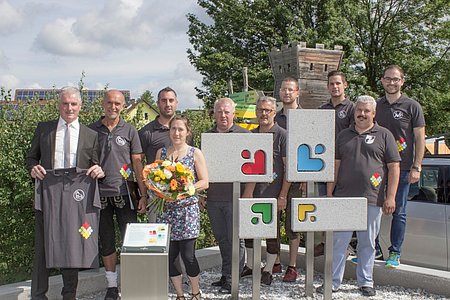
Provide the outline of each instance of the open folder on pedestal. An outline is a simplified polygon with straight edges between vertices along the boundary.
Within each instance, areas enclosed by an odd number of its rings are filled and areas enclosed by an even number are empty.
[[[169,248],[170,234],[170,228],[168,224],[152,223],[129,223],[127,226],[121,253],[138,253],[142,252],[153,253],[167,253]]]

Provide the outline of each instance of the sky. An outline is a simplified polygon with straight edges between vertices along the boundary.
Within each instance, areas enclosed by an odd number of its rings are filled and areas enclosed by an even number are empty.
[[[45,88],[60,87],[69,85],[76,86],[84,70],[86,76],[84,82],[87,89],[101,89],[105,87],[129,90],[132,98],[137,98],[146,90],[150,90],[155,97],[160,89],[169,86],[177,91],[180,109],[203,107],[203,102],[196,97],[195,87],[201,88],[202,77],[188,61],[186,50],[191,47],[186,33],[188,28],[187,13],[193,13],[202,19],[206,17],[204,11],[192,0],[57,0],[0,0],[0,86],[13,90],[17,88]]]

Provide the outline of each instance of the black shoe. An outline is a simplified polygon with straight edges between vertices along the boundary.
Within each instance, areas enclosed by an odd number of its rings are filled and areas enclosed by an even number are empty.
[[[266,271],[263,271],[261,275],[261,283],[267,286],[270,286],[272,282],[272,280],[273,278],[271,273]]]
[[[245,265],[242,272],[241,273],[241,278],[244,277],[251,276],[252,274],[252,269],[251,269],[246,265]]]
[[[221,276],[221,278],[217,281],[211,283],[212,286],[220,287],[223,286],[226,281],[226,277],[225,276]]]
[[[317,286],[316,291],[317,293],[324,294],[324,285],[322,285],[318,287]],[[332,288],[332,292],[336,292],[340,289],[338,288],[336,289]]]
[[[219,290],[219,293],[224,294],[231,294],[231,284],[227,281],[226,281]]]
[[[104,300],[117,300],[119,298],[119,294],[118,289],[117,287],[111,287],[107,289],[107,292],[105,296]]]
[[[370,287],[361,287],[360,290],[361,291],[363,296],[369,297],[377,295],[376,294],[376,292],[374,288]]]

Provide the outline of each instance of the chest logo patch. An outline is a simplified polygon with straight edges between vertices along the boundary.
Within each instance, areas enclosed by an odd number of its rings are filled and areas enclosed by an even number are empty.
[[[397,120],[403,118],[403,112],[401,111],[394,111],[393,114],[393,118]]]
[[[370,178],[370,180],[373,186],[376,187],[381,183],[382,179],[382,178],[378,172],[375,172]]]
[[[398,151],[401,152],[407,148],[407,144],[404,138],[402,136],[400,139],[396,141]]]
[[[371,143],[372,145],[375,140],[375,136],[369,135],[368,134],[365,138],[365,143],[369,145],[370,145]]]
[[[126,142],[125,139],[124,140],[121,136],[117,136],[116,140],[116,144],[120,146],[124,146]]]
[[[82,201],[85,197],[85,192],[83,190],[79,189],[78,189],[74,191],[73,195],[73,199],[78,202]]]
[[[88,239],[91,235],[93,231],[93,230],[89,223],[85,223],[80,227],[79,232],[84,239]]]
[[[338,118],[342,119],[346,118],[347,114],[347,112],[345,111],[339,111],[338,116]]]

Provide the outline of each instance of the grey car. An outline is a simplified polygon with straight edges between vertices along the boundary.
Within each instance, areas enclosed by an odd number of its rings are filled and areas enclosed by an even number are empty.
[[[402,248],[401,259],[401,263],[450,271],[450,155],[437,155],[435,156],[425,157],[422,164],[422,169],[420,181],[410,186],[407,208],[407,222],[405,238]],[[390,235],[391,216],[383,216],[380,233],[379,240],[383,253],[387,255],[390,244],[389,234]]]

